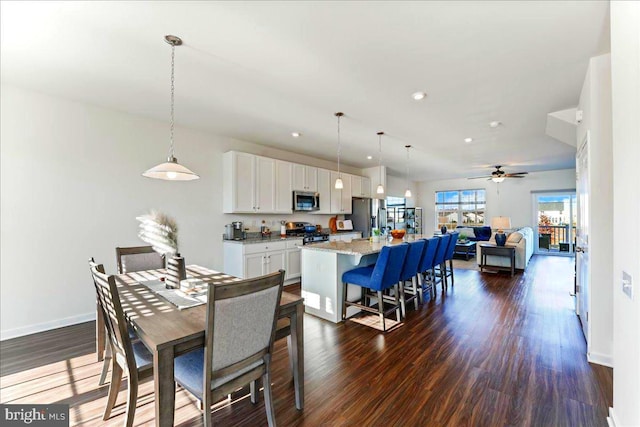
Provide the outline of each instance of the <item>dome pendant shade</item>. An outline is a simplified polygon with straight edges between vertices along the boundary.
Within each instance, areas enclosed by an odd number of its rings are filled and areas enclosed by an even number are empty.
[[[379,184],[377,187],[377,194],[384,194],[384,188],[382,184]]]
[[[405,197],[407,198],[411,198],[412,197],[412,193],[411,193],[410,189],[407,189],[405,193]]]
[[[158,165],[144,172],[142,175],[149,178],[177,181],[186,181],[199,179],[199,176],[187,168],[179,164],[176,157],[169,157],[166,162]]]
[[[335,189],[342,189],[344,188],[342,179],[341,178],[337,178],[335,182]]]

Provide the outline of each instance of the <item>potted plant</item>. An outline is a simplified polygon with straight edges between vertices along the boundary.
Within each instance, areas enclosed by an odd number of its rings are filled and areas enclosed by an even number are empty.
[[[150,245],[158,253],[164,256],[167,269],[167,275],[166,279],[169,285],[173,287],[179,287],[180,281],[186,279],[185,261],[178,252],[178,227],[176,221],[167,215],[157,211],[153,210],[148,214],[142,215],[136,218],[139,222],[139,231],[138,235],[141,240]]]
[[[378,243],[380,242],[380,238],[381,232],[379,229],[373,229],[372,232],[372,242],[374,243]]]
[[[458,241],[461,243],[466,243],[468,238],[466,234],[464,233],[460,233],[458,237]]]

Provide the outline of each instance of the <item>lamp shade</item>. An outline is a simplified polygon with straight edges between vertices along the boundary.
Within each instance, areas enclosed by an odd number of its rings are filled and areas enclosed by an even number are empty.
[[[151,178],[175,181],[185,181],[198,179],[199,176],[187,168],[179,164],[175,157],[169,157],[166,162],[158,165],[146,171],[141,175]]]
[[[491,221],[491,228],[494,229],[500,230],[509,229],[511,228],[511,222],[510,217],[504,217],[500,216],[498,217],[493,217]]]
[[[495,176],[491,178],[492,181],[496,183],[500,183],[504,181],[505,179],[505,177],[501,176]]]

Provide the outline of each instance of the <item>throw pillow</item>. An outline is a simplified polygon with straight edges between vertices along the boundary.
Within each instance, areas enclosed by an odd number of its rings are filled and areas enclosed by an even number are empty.
[[[514,233],[510,233],[507,239],[507,243],[516,244],[520,242],[522,240],[523,236],[520,232],[512,232]]]

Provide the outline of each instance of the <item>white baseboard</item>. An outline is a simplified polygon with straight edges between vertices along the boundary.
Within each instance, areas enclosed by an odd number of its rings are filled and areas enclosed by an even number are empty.
[[[597,364],[612,368],[613,368],[613,359],[612,355],[609,355],[592,352],[587,353],[587,358],[588,362]]]
[[[87,313],[81,315],[73,316],[48,322],[45,322],[33,325],[0,331],[0,341],[4,341],[10,339],[45,331],[95,320],[96,313],[95,312]]]
[[[621,424],[617,423],[617,419],[615,415],[614,410],[612,407],[609,407],[609,415],[607,418],[607,422],[609,427],[616,427],[620,426],[621,427]]]

